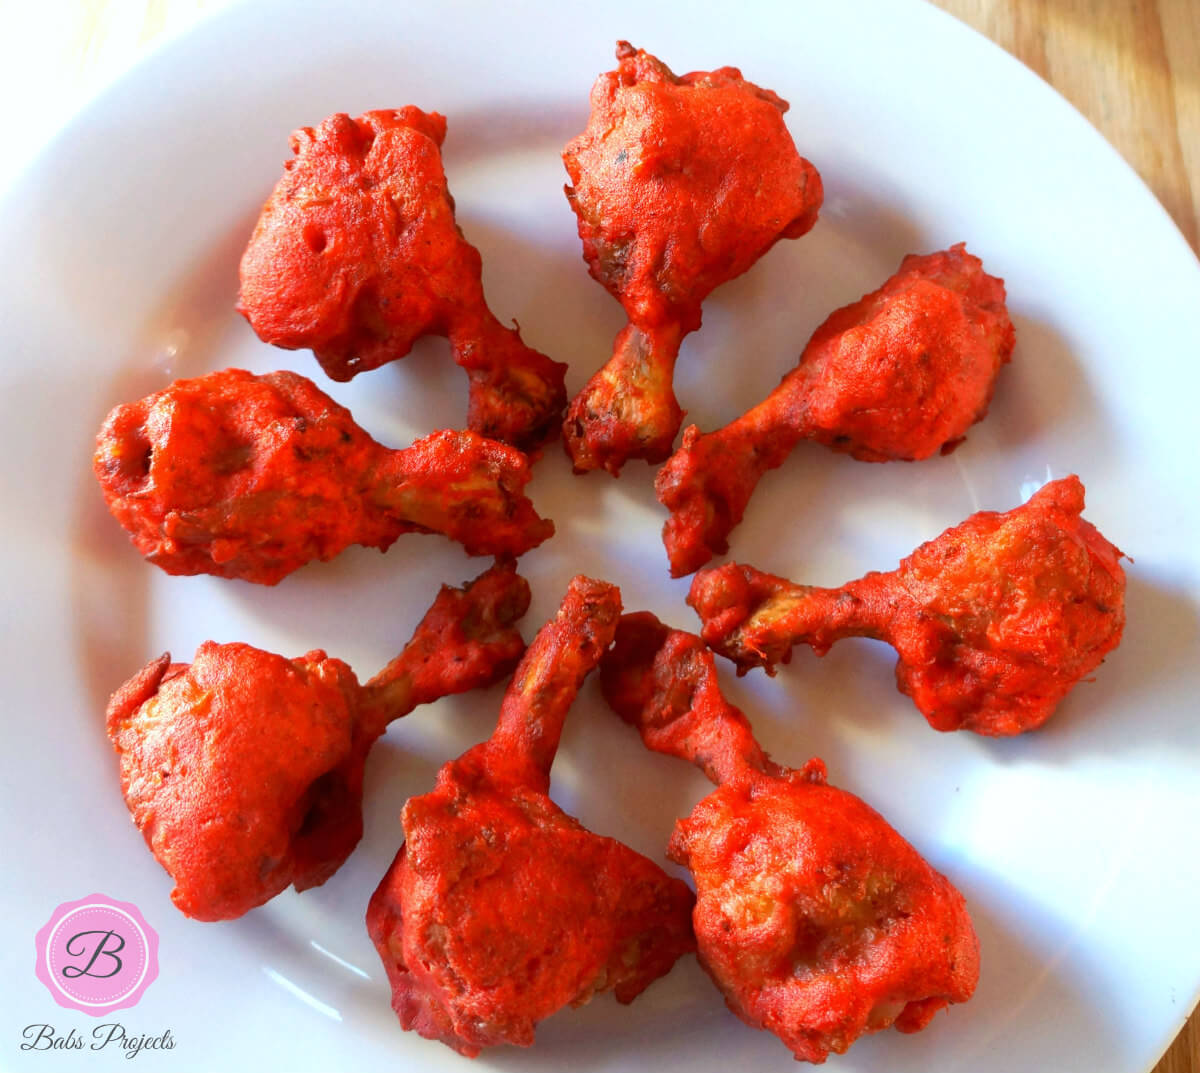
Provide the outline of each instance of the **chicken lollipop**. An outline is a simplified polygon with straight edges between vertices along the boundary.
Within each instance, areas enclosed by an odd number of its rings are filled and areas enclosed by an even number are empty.
[[[823,196],[818,171],[798,154],[782,118],[789,105],[775,94],[743,79],[736,67],[676,76],[657,58],[620,41],[617,70],[601,75],[592,89],[589,127],[566,147],[562,156],[572,184],[567,189],[591,275],[622,302],[629,323],[616,338],[613,356],[571,403],[564,426],[565,443],[578,473],[602,467],[615,474],[630,457],[662,462],[669,454],[683,416],[672,390],[673,369],[683,336],[701,326],[701,302],[716,286],[745,272],[780,238],[798,238],[814,226]]]
[[[1004,513],[980,512],[921,546],[891,573],[872,572],[835,590],[800,585],[735,563],[697,574],[688,599],[703,621],[703,639],[743,670],[788,661],[792,646],[805,642],[821,655],[841,637],[864,636],[886,641],[898,649],[897,683],[938,731],[965,729],[992,736],[1013,735],[1042,725],[1065,695],[1118,645],[1123,631],[1125,577],[1119,561],[1123,554],[1082,517],[1085,487],[1075,475],[1046,484],[1023,505]]]
[[[796,366],[764,401],[724,428],[702,436],[694,425],[686,429],[682,445],[656,477],[658,498],[672,513],[662,532],[673,576],[685,576],[728,549],[728,536],[741,520],[759,479],[769,470],[780,466],[800,440],[810,439],[864,461],[917,460],[948,451],[962,441],[969,426],[986,415],[1000,367],[1010,360],[1015,332],[1007,313],[1003,281],[984,272],[980,261],[959,244],[946,251],[904,258],[899,270],[881,288],[834,312],[814,333]]]
[[[208,574],[272,585],[312,559],[331,559],[353,543],[386,550],[403,532],[442,532],[474,555],[520,555],[553,534],[553,524],[539,517],[521,490],[531,477],[527,458],[516,449],[469,432],[443,431],[423,438],[406,450],[385,449],[354,423],[350,414],[303,377],[285,371],[259,376],[232,369],[174,383],[165,390],[112,410],[100,431],[93,465],[110,510],[147,559],[171,574]]]
[[[939,1009],[971,998],[979,973],[978,943],[961,894],[871,808],[854,795],[827,784],[824,764],[816,758],[797,771],[772,763],[754,739],[744,715],[722,697],[711,652],[692,634],[670,630],[647,612],[624,617],[613,648],[602,665],[602,688],[613,709],[639,730],[648,748],[695,762],[718,787],[675,827],[667,855],[692,870],[698,895],[693,918],[700,959],[734,1013],[751,1026],[775,1032],[797,1059],[820,1063],[832,1051],[842,1054],[859,1036],[893,1026],[907,1033],[923,1029]]]
[[[488,1045],[533,1043],[535,1024],[566,1005],[579,1006],[606,989],[627,1004],[695,946],[689,921],[693,898],[688,887],[618,841],[589,832],[548,798],[549,775],[565,716],[581,684],[610,643],[620,612],[620,592],[613,586],[579,576],[573,580],[556,618],[539,632],[516,671],[492,737],[443,767],[432,792],[409,800],[402,814],[405,842],[371,900],[366,921],[393,988],[393,1006],[403,1026],[471,1057]]]
[[[293,661],[243,644],[202,643],[191,664],[171,664],[169,653],[150,663],[114,694],[107,709],[107,732],[119,756],[122,791],[132,816],[156,858],[176,882],[171,899],[187,916],[208,921],[236,918],[293,885],[299,892],[327,881],[351,852],[362,835],[361,799],[364,767],[369,749],[390,722],[439,697],[488,685],[506,676],[525,647],[513,623],[528,609],[529,588],[511,565],[495,566],[462,590],[443,587],[405,650],[364,686],[346,664],[316,649]]]
[[[241,262],[240,310],[262,340],[288,349],[311,348],[329,377],[341,381],[405,356],[419,336],[448,335],[454,358],[468,372],[470,389],[468,424],[476,433],[531,450],[556,433],[565,402],[564,365],[524,345],[517,330],[504,327],[488,308],[482,291],[480,255],[459,230],[440,155],[447,125],[443,116],[408,107],[393,111],[371,111],[355,119],[337,113],[314,128],[301,128],[291,136],[294,156],[264,208]]]

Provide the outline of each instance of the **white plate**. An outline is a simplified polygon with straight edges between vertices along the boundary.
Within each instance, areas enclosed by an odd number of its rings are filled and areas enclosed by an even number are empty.
[[[562,187],[560,146],[586,122],[588,88],[624,36],[682,70],[732,64],[793,102],[788,125],[827,183],[827,205],[812,235],[781,246],[706,303],[704,328],[684,344],[678,394],[702,428],[730,419],[777,382],[823,314],[879,283],[906,254],[965,240],[1007,284],[1019,342],[988,418],[953,456],[914,465],[867,466],[810,447],[763,483],[733,544],[737,558],[799,578],[832,584],[895,559],[979,507],[1009,508],[1046,477],[1078,470],[1089,487],[1088,517],[1130,554],[1127,640],[1042,732],[1007,742],[935,733],[892,685],[890,652],[868,642],[841,644],[822,662],[805,652],[777,679],[726,680],[779,761],[824,755],[834,781],[871,801],[966,893],[984,945],[978,995],[913,1038],[889,1032],[862,1041],[834,1064],[843,1071],[1131,1071],[1150,1067],[1183,1022],[1200,984],[1200,856],[1194,850],[1200,764],[1196,427],[1200,267],[1158,204],[1112,150],[1055,93],[985,40],[923,4],[687,5],[687,13],[624,1],[478,8],[462,3],[305,10],[283,2],[231,9],[153,56],[81,113],[10,190],[0,213],[0,400],[5,528],[4,947],[0,1065],[24,1069],[130,1067],[112,1051],[77,1057],[19,1052],[20,1029],[36,1021],[90,1031],[90,1019],[58,1009],[33,976],[32,938],[57,904],[97,890],[137,904],[161,935],[161,976],[123,1020],[130,1032],[172,1031],[177,1049],[152,1057],[155,1069],[463,1069],[463,1059],[398,1028],[361,914],[397,846],[402,801],[428,788],[438,764],[491,731],[499,691],[444,703],[398,724],[370,761],[364,843],[331,883],[218,926],[187,922],[168,903],[169,883],[127,818],[100,718],[110,690],[164,647],[186,660],[201,639],[242,640],[291,655],[321,645],[369,675],[401,646],[441,580],[459,582],[483,569],[437,538],[407,536],[385,556],[358,549],[268,589],[207,578],[169,578],[140,562],[104,510],[89,470],[92,437],[108,407],[184,376],[230,365],[310,374],[384,442],[398,446],[435,427],[461,425],[466,385],[442,341],[424,341],[410,359],[336,386],[323,379],[311,356],[262,346],[233,310],[238,252],[287,152],[288,131],[333,113],[414,103],[449,116],[446,165],[465,234],[483,250],[488,298],[537,347],[570,363],[573,390],[604,360],[621,321],[618,305],[587,277]],[[512,1070],[792,1069],[778,1040],[739,1024],[690,958],[627,1009],[606,998],[546,1021],[533,1051],[499,1050],[480,1061]],[[531,492],[560,534],[521,562],[537,594],[527,630],[544,620],[577,570],[619,582],[627,602],[692,628],[685,581],[668,582],[649,468],[574,479],[556,447],[539,466]],[[568,722],[553,792],[590,826],[659,858],[673,822],[706,790],[699,775],[648,752],[604,709],[592,682]]]

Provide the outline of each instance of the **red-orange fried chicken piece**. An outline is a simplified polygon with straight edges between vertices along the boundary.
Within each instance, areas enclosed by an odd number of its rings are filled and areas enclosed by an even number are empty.
[[[1082,517],[1085,488],[1076,476],[1049,482],[1023,505],[1005,513],[982,511],[921,546],[891,573],[872,572],[835,590],[804,586],[735,563],[698,573],[688,599],[703,621],[703,639],[743,670],[788,661],[792,646],[805,642],[821,655],[841,637],[862,636],[883,640],[897,648],[896,681],[938,731],[965,729],[996,737],[1038,728],[1052,714],[1060,700],[1120,642],[1125,620],[1122,553]]]
[[[743,79],[736,67],[676,76],[657,58],[620,41],[617,70],[600,75],[593,88],[588,128],[564,148],[563,159],[572,184],[565,189],[575,213],[590,273],[622,303],[630,324],[616,338],[613,356],[571,403],[564,426],[565,443],[578,473],[602,467],[615,474],[630,457],[656,462],[667,458],[683,416],[672,389],[674,365],[683,336],[701,326],[701,302],[716,286],[745,272],[779,239],[800,237],[814,226],[824,193],[817,170],[797,152],[782,118],[789,105],[775,94]]]
[[[169,654],[151,662],[113,695],[107,710],[107,732],[119,756],[122,791],[134,821],[155,856],[176,883],[171,899],[186,916],[208,921],[236,918],[292,885],[300,891],[323,883],[338,869],[362,836],[362,776],[368,751],[390,722],[439,697],[492,684],[513,669],[525,646],[513,623],[528,609],[529,588],[511,564],[493,567],[463,589],[443,588],[402,653],[364,686],[345,663],[318,650],[292,660],[242,644],[202,643],[191,664],[171,664]]]
[[[971,998],[979,973],[979,945],[961,894],[869,806],[852,794],[827,784],[824,764],[816,758],[797,771],[772,763],[755,741],[745,716],[722,697],[712,656],[697,636],[668,628],[647,612],[623,617],[614,647],[602,663],[602,688],[613,709],[639,730],[648,748],[695,762],[718,787],[677,824],[667,854],[692,870],[698,894],[693,917],[700,961],[724,995],[729,1008],[749,1025],[774,1032],[799,1060],[821,1063],[831,1051],[842,1053],[860,1036],[892,1026],[910,1033],[923,1028],[940,1008]]]
[[[504,327],[489,310],[482,291],[480,255],[459,230],[440,155],[447,125],[443,116],[408,107],[399,110],[371,111],[355,119],[341,113],[292,134],[293,158],[264,208],[241,263],[240,309],[262,340],[288,349],[311,348],[327,374],[339,381],[405,356],[418,338],[429,334],[449,336],[455,360],[469,372],[469,427],[480,434],[531,450],[556,433],[565,402],[564,365],[524,345],[517,330]]]
[[[909,255],[884,286],[830,315],[809,340],[796,367],[764,401],[724,428],[704,435],[693,425],[685,431],[683,443],[655,479],[659,499],[672,513],[662,533],[674,577],[686,575],[728,549],[728,536],[739,523],[762,475],[781,464],[801,440],[810,439],[863,461],[918,460],[955,448],[971,425],[986,415],[999,369],[1010,360],[1015,336],[1006,308],[1003,281],[984,272],[981,261],[959,245],[925,256]]]
[[[208,574],[272,585],[312,559],[329,560],[354,543],[386,550],[403,532],[439,532],[461,543],[470,555],[521,555],[553,534],[553,523],[539,517],[522,490],[531,477],[527,457],[514,448],[467,432],[443,431],[427,436],[405,450],[387,450],[356,425],[348,412],[303,377],[287,372],[256,375],[233,369],[175,382],[163,391],[113,409],[98,436],[94,468],[110,510],[146,558],[171,574]]]
[[[371,900],[366,921],[393,988],[393,1006],[403,1026],[471,1057],[488,1045],[531,1045],[536,1023],[565,1006],[585,1004],[594,994],[612,989],[620,1002],[629,1002],[695,946],[689,921],[693,898],[688,887],[618,841],[589,832],[548,798],[549,775],[565,716],[581,684],[610,643],[621,609],[616,587],[579,576],[573,580],[557,616],[539,632],[516,671],[493,737],[441,768],[434,791],[409,800],[402,814],[405,842]]]

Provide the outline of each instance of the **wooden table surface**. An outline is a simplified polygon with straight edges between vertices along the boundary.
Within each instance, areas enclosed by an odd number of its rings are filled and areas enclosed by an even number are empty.
[[[940,7],[978,29],[1026,64],[1067,97],[1106,137],[1145,180],[1178,225],[1194,250],[1200,251],[1200,0],[934,0]],[[184,29],[205,12],[223,6],[225,0],[72,0],[69,19],[60,20],[63,31],[42,42],[53,72],[51,105],[66,111],[80,103],[163,34]],[[1200,1013],[1194,1013],[1153,1073],[1200,1073]]]

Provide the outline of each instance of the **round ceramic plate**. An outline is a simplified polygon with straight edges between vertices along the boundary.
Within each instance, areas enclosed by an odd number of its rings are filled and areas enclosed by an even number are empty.
[[[263,346],[234,312],[239,252],[288,152],[288,132],[332,113],[414,104],[449,116],[445,162],[464,234],[482,250],[488,299],[534,346],[569,363],[572,391],[604,360],[622,320],[618,305],[586,276],[558,152],[586,121],[588,88],[625,37],[682,71],[731,64],[790,101],[789,129],[825,178],[827,204],[813,233],[778,247],[706,303],[703,328],[684,343],[677,388],[690,419],[706,429],[730,419],[770,390],[827,312],[878,285],[907,254],[965,241],[1006,284],[1019,342],[988,417],[953,455],[917,464],[866,465],[807,446],[763,482],[733,543],[739,561],[826,585],[883,567],[978,508],[1010,509],[1048,478],[1078,471],[1088,486],[1087,516],[1130,555],[1126,641],[1040,732],[1011,741],[935,733],[893,685],[890,649],[849,641],[820,661],[804,650],[778,677],[724,678],[776,759],[795,765],[819,753],[835,782],[870,801],[966,894],[983,946],[978,994],[913,1037],[886,1031],[834,1061],[841,1071],[1139,1071],[1150,1067],[1183,1022],[1200,984],[1200,856],[1193,851],[1200,759],[1195,415],[1200,267],[1160,207],[1124,163],[1069,106],[1016,62],[950,18],[916,2],[661,6],[631,3],[476,6],[466,3],[339,6],[322,11],[282,2],[232,8],[152,56],[80,113],[9,190],[0,213],[0,398],[5,535],[4,916],[0,1064],[16,1068],[129,1068],[121,1053],[20,1053],[19,1033],[32,1022],[90,1033],[92,1019],[56,1007],[34,976],[33,937],[58,904],[98,891],[137,906],[161,937],[159,979],[120,1019],[130,1034],[171,1032],[177,1047],[152,1057],[155,1069],[466,1069],[449,1049],[400,1030],[362,917],[368,897],[399,846],[402,802],[430,787],[438,765],[491,732],[500,690],[443,702],[396,725],[370,758],[364,841],[343,869],[320,890],[286,895],[230,924],[186,921],[123,807],[101,717],[110,691],[164,648],[186,660],[202,639],[239,640],[291,655],[321,646],[369,676],[401,647],[441,581],[462,582],[484,568],[438,537],[405,536],[385,555],[361,549],[302,570],[273,589],[206,578],[169,578],[141,561],[105,511],[89,467],[93,436],[108,408],[185,376],[228,366],[293,369],[313,377],[389,446],[464,420],[466,383],[441,340],[423,341],[409,358],[340,386],[324,380],[311,356]],[[605,997],[544,1022],[533,1050],[499,1049],[479,1061],[515,1071],[792,1069],[779,1041],[734,1019],[692,958],[626,1008]],[[551,614],[577,571],[618,582],[626,603],[691,629],[685,581],[668,581],[650,467],[575,478],[556,445],[538,465],[530,493],[559,535],[521,561],[536,593],[526,635]],[[588,825],[660,860],[673,823],[706,791],[702,778],[681,763],[652,755],[607,711],[590,681],[568,719],[553,795]]]

